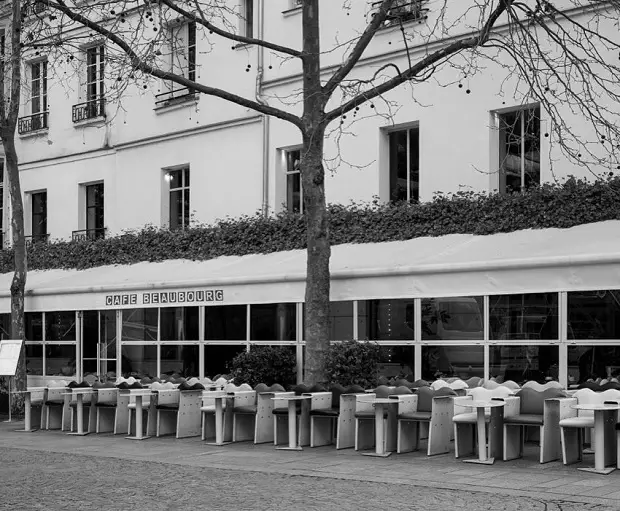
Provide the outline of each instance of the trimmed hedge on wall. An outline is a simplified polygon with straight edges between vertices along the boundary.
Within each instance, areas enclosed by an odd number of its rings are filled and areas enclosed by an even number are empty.
[[[333,205],[329,207],[332,244],[381,242],[457,233],[488,234],[534,228],[565,228],[581,224],[620,218],[620,177],[611,177],[591,183],[571,178],[560,184],[546,184],[522,194],[518,193],[506,195],[465,192],[438,195],[431,201],[419,204],[380,204],[376,202],[369,204]],[[282,213],[265,219],[259,214],[233,219],[227,218],[212,225],[195,227],[185,230],[171,231],[150,226],[104,239],[66,242],[37,243],[28,248],[29,269],[75,268],[80,269],[113,264],[129,264],[145,261],[160,261],[171,259],[205,260],[220,256],[265,253],[305,248],[305,232],[304,217],[297,214]],[[13,249],[0,250],[0,273],[13,271]]]

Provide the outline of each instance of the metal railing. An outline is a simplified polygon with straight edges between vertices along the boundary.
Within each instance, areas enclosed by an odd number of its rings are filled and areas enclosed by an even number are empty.
[[[72,241],[78,241],[93,240],[105,238],[107,228],[103,227],[104,228],[98,228],[72,231]]]
[[[22,117],[18,119],[18,133],[23,134],[42,129],[48,128],[48,111],[33,114],[29,116]]]
[[[422,6],[427,3],[428,0],[396,0],[392,7],[389,10],[385,22],[389,25],[397,23],[403,23],[413,21],[419,21],[424,19],[429,9]],[[371,5],[374,9],[378,9],[382,2],[380,1],[371,3]]]
[[[105,117],[105,99],[102,95],[97,97],[93,98],[86,102],[78,104],[72,106],[72,119],[74,123],[98,117]]]
[[[167,104],[181,102],[195,98],[195,90],[184,86],[183,88],[175,89],[162,93],[156,95],[155,98],[156,98],[155,105],[158,106],[163,106]]]
[[[45,234],[37,234],[26,236],[25,235],[25,240],[26,246],[28,246],[39,243],[47,243],[49,240],[49,233]]]

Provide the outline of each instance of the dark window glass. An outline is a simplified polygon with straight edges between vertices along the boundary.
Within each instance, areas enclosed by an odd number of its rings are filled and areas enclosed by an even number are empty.
[[[133,341],[157,341],[158,309],[154,308],[150,309],[126,309],[122,311],[123,322],[122,325],[122,342]]]
[[[170,185],[170,205],[169,203],[170,212],[169,225],[170,229],[181,229],[189,226],[190,218],[190,208],[189,167],[184,169],[172,170],[167,174]]]
[[[537,294],[526,294],[490,296],[490,339],[495,340],[558,340],[558,293],[539,293]]]
[[[47,312],[45,316],[46,328],[46,341],[76,341],[76,316],[75,311],[63,311],[61,312]]]
[[[47,233],[47,192],[31,193],[32,211],[32,236],[33,240],[42,239],[46,239]]]
[[[449,345],[450,346],[422,346],[422,378],[431,381],[439,378],[450,377],[458,377],[462,379],[467,379],[473,376],[477,376],[482,377],[484,373],[484,350],[482,346]]]
[[[302,213],[303,211],[303,199],[300,167],[301,153],[301,149],[286,151],[286,165],[287,187],[287,192],[286,207],[289,212]]]
[[[540,184],[540,107],[521,110],[500,114],[499,119],[500,158],[499,164],[500,172],[500,192],[521,191],[526,188]]]
[[[214,378],[214,376],[228,373],[229,369],[229,365],[233,358],[238,354],[246,351],[246,345],[205,345],[205,369],[204,373],[206,377]]]
[[[244,23],[245,31],[244,35],[249,38],[253,38],[253,6],[254,0],[245,0],[244,4],[245,8],[244,17]]]
[[[600,291],[568,292],[568,339],[620,339],[620,291],[614,290]]]
[[[296,340],[296,304],[292,303],[285,303],[281,304],[265,304],[251,305],[250,310],[251,340],[256,341],[291,341]]]
[[[104,183],[98,183],[96,184],[86,186],[86,230],[100,229],[104,228]]]
[[[558,380],[559,350],[558,346],[490,346],[490,376],[503,379],[498,381],[512,380],[520,384],[532,380],[541,383],[552,380]]]
[[[484,336],[484,321],[483,316],[484,306],[483,297],[448,297],[444,298],[438,298],[422,299],[422,340],[482,340]]]
[[[161,345],[161,371],[162,375],[173,376],[194,377],[198,377],[199,351],[198,345]]]
[[[173,341],[198,340],[199,336],[198,329],[198,307],[170,307],[160,309],[160,325],[161,331],[160,336],[160,340],[165,341]]]
[[[605,345],[601,346],[576,346],[572,345],[568,347],[568,385],[582,383],[590,379],[607,378],[620,378],[620,346],[617,345],[613,346]]]
[[[76,373],[76,345],[63,345],[45,344],[45,375],[50,376],[75,377]]]
[[[412,128],[389,133],[389,147],[390,185],[390,201],[401,201],[417,202],[419,198],[419,128]]]
[[[157,377],[157,346],[153,345],[122,345],[122,373],[123,377],[135,376],[135,378],[151,377]]]
[[[330,340],[348,340],[353,339],[353,301],[338,301],[336,302],[330,302]]]
[[[358,302],[358,338],[364,340],[414,340],[414,299],[394,299],[392,300],[370,300]]]
[[[11,314],[0,314],[0,340],[11,339]]]
[[[26,344],[25,348],[26,358],[26,371],[28,375],[43,375],[43,345],[30,345]]]
[[[379,372],[379,376],[384,376],[388,378],[405,378],[414,381],[414,346],[382,346],[383,359],[381,361],[378,368]]]
[[[114,310],[107,310],[105,311],[84,311],[82,315],[83,347],[82,359],[97,359],[98,350],[100,350],[99,356],[104,359],[116,359],[116,315]]]
[[[232,305],[228,306],[211,306],[205,307],[205,340],[246,340],[247,334],[246,328],[247,320],[247,309],[245,305]]]
[[[42,313],[36,312],[25,312],[25,337],[27,341],[41,341],[43,338],[43,320]]]

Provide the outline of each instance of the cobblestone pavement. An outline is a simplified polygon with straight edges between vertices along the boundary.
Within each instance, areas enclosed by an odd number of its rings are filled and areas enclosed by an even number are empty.
[[[406,509],[432,511],[490,510],[497,511],[537,510],[546,511],[619,510],[620,506],[565,501],[545,495],[538,497],[511,495],[496,495],[486,492],[423,487],[413,484],[375,482],[364,480],[270,473],[266,465],[265,472],[190,466],[147,460],[132,460],[84,454],[74,454],[6,447],[0,447],[0,509],[15,511],[46,510],[158,511],[179,510],[323,510]]]

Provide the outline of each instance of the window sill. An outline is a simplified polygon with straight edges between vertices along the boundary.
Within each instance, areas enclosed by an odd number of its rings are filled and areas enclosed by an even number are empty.
[[[34,130],[29,132],[23,133],[18,134],[20,138],[33,138],[39,136],[47,135],[49,131],[49,128],[42,128],[40,129]]]
[[[298,14],[301,14],[302,10],[302,6],[296,6],[296,7],[288,9],[282,12],[283,17],[289,17],[294,16]]]
[[[74,128],[78,128],[92,126],[103,126],[106,122],[106,118],[102,116],[98,116],[93,118],[87,119],[73,123]]]
[[[156,105],[153,109],[157,115],[176,110],[197,105],[199,101],[199,95],[194,95],[196,96],[186,98],[172,99],[160,105]]]

